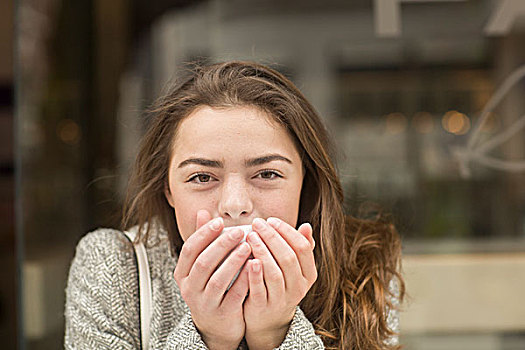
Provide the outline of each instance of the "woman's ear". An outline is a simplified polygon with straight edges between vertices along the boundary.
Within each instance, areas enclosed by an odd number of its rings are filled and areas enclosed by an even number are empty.
[[[169,204],[173,209],[174,207],[173,199],[169,188],[169,186],[167,182],[166,182],[164,186],[164,194]]]

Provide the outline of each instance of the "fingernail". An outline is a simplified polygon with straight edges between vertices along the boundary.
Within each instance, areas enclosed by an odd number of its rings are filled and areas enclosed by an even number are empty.
[[[281,220],[277,218],[273,217],[271,217],[267,219],[268,224],[269,224],[273,227],[277,229],[279,226],[281,222]]]
[[[217,230],[219,229],[222,223],[222,217],[221,219],[220,217],[215,219],[211,222],[210,227],[211,229],[216,231]]]
[[[265,226],[265,222],[264,220],[260,218],[256,218],[255,220],[254,218],[252,225],[257,229],[263,229]]]
[[[238,229],[233,229],[230,233],[230,237],[234,240],[239,240],[243,234],[242,230]]]
[[[252,268],[253,272],[257,273],[260,272],[261,266],[260,267],[260,262],[258,261],[253,261],[252,264]]]
[[[249,251],[249,245],[246,243],[242,243],[239,248],[239,253],[243,254],[243,255],[248,253]]]
[[[257,233],[252,231],[249,235],[248,238],[251,242],[252,243],[259,243],[260,241],[260,239]]]
[[[313,230],[311,224],[307,222],[302,224],[305,226],[307,226],[311,229],[309,230]]]

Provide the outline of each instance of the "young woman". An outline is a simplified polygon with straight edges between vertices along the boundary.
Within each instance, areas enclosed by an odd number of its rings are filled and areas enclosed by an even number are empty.
[[[400,240],[392,225],[382,220],[367,221],[343,216],[343,193],[332,159],[330,139],[317,113],[295,86],[281,74],[265,66],[248,62],[229,62],[195,68],[190,76],[163,97],[155,107],[132,173],[124,213],[123,228],[137,233],[137,240],[146,244],[152,282],[153,308],[150,330],[151,349],[398,349],[398,306],[404,295],[404,286],[400,272]],[[79,243],[70,271],[67,290],[65,344],[67,349],[100,348],[136,349],[141,347],[137,267],[133,251],[119,230],[101,229],[87,234]],[[252,224],[252,230],[243,244],[241,229],[233,229],[221,235],[223,227]],[[240,273],[230,289],[229,284],[240,269]]]

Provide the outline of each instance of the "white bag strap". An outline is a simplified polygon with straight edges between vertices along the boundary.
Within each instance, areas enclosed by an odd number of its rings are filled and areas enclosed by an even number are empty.
[[[136,254],[138,266],[139,288],[140,298],[140,313],[142,350],[149,350],[150,331],[150,327],[152,312],[152,302],[151,279],[146,250],[142,242],[135,244],[133,244]],[[136,234],[134,231],[124,231],[124,234],[133,242],[135,238]]]

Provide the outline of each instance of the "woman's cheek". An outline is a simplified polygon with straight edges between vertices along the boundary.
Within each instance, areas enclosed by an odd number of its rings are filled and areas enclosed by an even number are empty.
[[[195,209],[189,206],[180,205],[175,207],[175,213],[177,221],[177,225],[182,238],[185,242],[194,232],[196,227],[197,213],[199,209]]]
[[[297,221],[298,211],[298,199],[295,199],[294,196],[286,195],[282,195],[280,196],[273,196],[265,200],[264,218],[273,217],[277,217],[283,220],[292,226],[295,227]]]
[[[212,205],[214,200],[210,197],[209,193],[192,191],[188,189],[181,188],[177,188],[174,192],[175,205],[174,209],[178,228],[182,239],[185,241],[196,231],[197,217],[198,210],[206,209],[213,218],[215,211]]]

